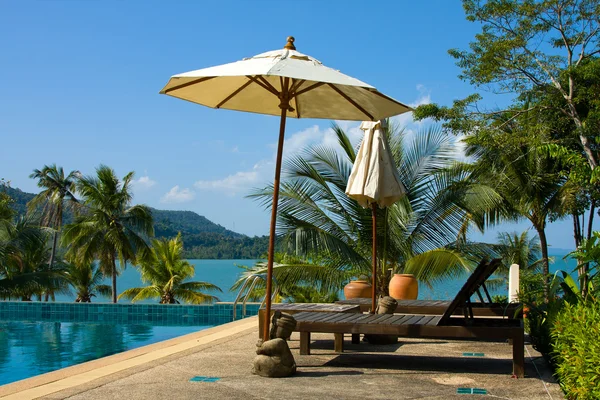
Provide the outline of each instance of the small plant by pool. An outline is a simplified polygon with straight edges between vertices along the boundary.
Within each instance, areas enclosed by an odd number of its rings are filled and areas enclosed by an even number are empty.
[[[66,367],[201,330],[228,322],[233,321],[233,303],[219,303],[212,305],[152,305],[81,303],[4,302],[0,302],[0,381],[0,385],[9,383]],[[255,315],[258,310],[258,304],[247,304],[246,315]],[[241,305],[237,305],[237,316],[241,315]]]

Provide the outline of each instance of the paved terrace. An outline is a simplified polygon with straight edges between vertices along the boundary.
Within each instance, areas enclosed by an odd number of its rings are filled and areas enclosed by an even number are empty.
[[[298,367],[297,376],[281,379],[261,378],[250,373],[258,331],[256,316],[174,339],[71,367],[0,387],[0,398],[22,400],[35,398],[84,400],[103,399],[117,400],[156,399],[284,399],[481,399],[563,399],[562,393],[539,354],[527,344],[525,379],[511,378],[511,348],[508,344],[460,341],[401,339],[397,345],[375,346],[364,343],[352,346],[348,335],[344,354],[333,353],[333,335],[314,334],[311,356],[298,355],[299,339],[297,332],[293,335],[290,345]],[[456,394],[459,388],[485,389],[488,394]],[[195,376],[218,377],[219,381],[209,382],[189,381]],[[484,356],[466,357],[462,353],[483,353]]]

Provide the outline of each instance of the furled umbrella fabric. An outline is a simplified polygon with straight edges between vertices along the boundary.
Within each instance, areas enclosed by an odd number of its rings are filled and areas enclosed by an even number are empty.
[[[376,306],[377,247],[376,236],[377,221],[376,216],[376,207],[384,208],[390,206],[402,198],[406,190],[400,179],[394,159],[391,152],[387,138],[384,132],[384,121],[364,121],[359,128],[365,132],[361,146],[357,155],[347,184],[346,193],[349,197],[357,200],[359,204],[365,208],[372,208],[373,239],[372,250],[372,305],[371,312],[375,312]]]
[[[401,181],[386,137],[383,131],[383,121],[364,121],[359,128],[364,131],[364,137],[347,184],[346,194],[359,202],[362,207],[369,208],[372,203],[377,203],[379,207],[387,207],[395,203],[404,195],[406,191]]]
[[[265,315],[270,315],[272,286],[272,276],[276,221],[282,158],[286,119],[288,115],[295,118],[318,118],[344,120],[377,120],[410,111],[409,107],[379,92],[374,87],[326,66],[317,60],[296,50],[293,37],[288,37],[288,41],[282,50],[271,51],[236,62],[193,71],[172,76],[160,93],[175,97],[210,107],[273,115],[280,115],[280,125],[273,190],[267,269]],[[264,338],[268,338],[268,324],[265,323]]]

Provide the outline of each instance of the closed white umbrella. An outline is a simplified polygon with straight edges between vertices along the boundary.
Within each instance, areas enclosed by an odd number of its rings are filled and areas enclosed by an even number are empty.
[[[379,92],[372,86],[327,67],[316,59],[296,51],[293,37],[289,37],[284,49],[267,52],[236,62],[189,72],[172,76],[160,93],[165,94],[214,108],[220,108],[281,116],[276,163],[267,268],[265,315],[270,315],[271,304],[273,256],[280,177],[286,118],[288,115],[295,118],[319,118],[343,120],[377,120],[410,111],[409,107]],[[267,340],[269,327],[266,323],[263,337]]]
[[[375,312],[376,300],[377,248],[376,233],[377,220],[376,215],[376,207],[384,208],[390,206],[399,200],[406,192],[405,188],[401,181],[391,152],[387,138],[383,131],[383,121],[366,121],[361,124],[360,129],[366,131],[360,148],[355,160],[347,185],[346,194],[357,201],[362,207],[372,209],[373,242],[372,246],[372,305],[371,312]]]

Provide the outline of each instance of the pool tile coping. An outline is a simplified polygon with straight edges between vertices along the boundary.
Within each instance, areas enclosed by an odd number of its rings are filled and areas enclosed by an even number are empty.
[[[4,385],[0,387],[0,399],[11,400],[21,400],[34,399],[83,384],[118,372],[163,358],[202,345],[237,334],[244,331],[257,328],[257,317],[253,316],[175,338],[152,344],[109,356],[68,367]]]

